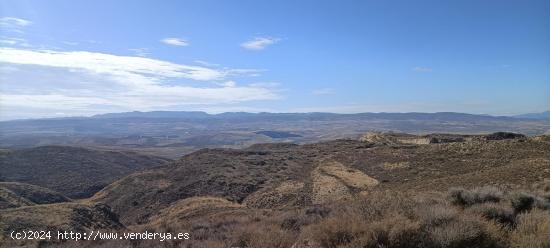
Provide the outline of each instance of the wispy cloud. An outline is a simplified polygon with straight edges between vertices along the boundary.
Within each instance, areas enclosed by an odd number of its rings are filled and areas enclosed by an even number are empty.
[[[253,39],[245,42],[241,44],[241,48],[242,47],[249,50],[262,50],[266,48],[266,47],[274,44],[280,41],[280,39],[279,38],[267,37],[257,37]]]
[[[320,89],[316,89],[311,91],[311,94],[314,95],[325,95],[334,94],[334,90],[331,88],[322,88]]]
[[[227,81],[224,82],[218,84],[221,86],[226,87],[236,87],[237,85],[238,84],[234,81],[231,80]]]
[[[78,42],[65,41],[61,42],[66,45],[73,46],[75,46],[79,44]]]
[[[0,17],[0,30],[4,31],[6,33],[21,34],[25,33],[24,28],[32,24],[32,22],[28,20],[20,18],[12,17]]]
[[[32,24],[32,22],[28,20],[20,18],[12,17],[1,17],[0,20],[0,26],[8,27],[12,27],[17,26],[22,27],[27,26]]]
[[[256,82],[248,85],[255,87],[259,87],[272,88],[276,88],[281,86],[281,84],[277,82]]]
[[[4,113],[14,113],[26,110],[38,113],[54,113],[61,112],[81,115],[97,112],[99,108],[103,111],[113,111],[166,109],[192,105],[220,105],[257,100],[271,100],[280,98],[276,89],[254,85],[238,85],[232,77],[243,78],[250,70],[223,68],[214,68],[179,64],[166,61],[134,56],[123,56],[83,51],[74,51],[68,52],[45,50],[32,50],[9,48],[0,48],[0,63],[15,69],[0,75],[1,80],[7,85],[0,94],[0,104]]]
[[[26,39],[18,38],[2,38],[1,40],[0,38],[0,43],[5,45],[14,46],[30,47],[31,46],[27,41]]]
[[[432,68],[428,67],[424,67],[416,66],[418,67],[414,67],[412,70],[416,72],[432,72]]]
[[[160,41],[162,42],[169,45],[178,46],[188,46],[189,44],[187,40],[179,38],[165,38]]]
[[[173,77],[186,78],[196,80],[213,80],[222,79],[230,71],[223,71],[212,69],[206,67],[182,65],[160,60],[139,57],[123,56],[119,56],[110,54],[89,52],[85,51],[62,52],[47,50],[30,50],[7,48],[0,48],[0,62],[4,62],[16,64],[24,64],[82,69],[97,73],[103,73],[116,74],[121,73],[157,75],[167,77]]]
[[[201,60],[195,60],[194,62],[198,64],[203,66],[216,67],[220,66],[219,64],[211,63],[207,61]]]
[[[149,49],[145,48],[132,48],[127,50],[134,52],[135,55],[142,57],[147,57],[149,54]]]
[[[18,43],[19,42],[13,39],[2,39],[1,38],[0,43],[7,45],[14,45]]]

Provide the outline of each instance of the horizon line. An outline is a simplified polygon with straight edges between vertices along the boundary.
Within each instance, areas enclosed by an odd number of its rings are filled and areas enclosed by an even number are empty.
[[[44,117],[30,118],[20,118],[0,120],[0,122],[18,121],[37,120],[71,119],[84,118],[90,118],[99,117],[103,115],[130,114],[128,113],[152,113],[157,112],[180,113],[203,113],[211,116],[235,113],[254,114],[323,114],[346,115],[371,114],[441,114],[445,113],[454,114],[462,114],[482,116],[497,117],[522,118],[523,115],[536,114],[540,114],[550,112],[550,110],[539,112],[531,112],[519,114],[503,115],[498,115],[478,113],[459,112],[449,111],[425,112],[412,111],[410,112],[358,112],[348,113],[326,112],[275,112],[257,111],[259,112],[251,111],[239,111],[217,112],[211,112],[200,110],[154,110],[150,111],[137,111],[115,112],[110,112],[98,114],[77,116]],[[534,118],[525,118],[528,119],[536,119]]]

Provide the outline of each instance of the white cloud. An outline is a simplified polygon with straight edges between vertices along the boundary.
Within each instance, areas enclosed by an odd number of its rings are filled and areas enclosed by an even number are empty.
[[[0,95],[0,105],[3,113],[18,113],[26,109],[35,113],[71,113],[81,115],[96,113],[100,110],[104,112],[137,110],[172,109],[192,105],[220,105],[257,100],[271,100],[280,98],[276,89],[252,85],[240,86],[230,78],[234,76],[244,77],[250,70],[223,68],[212,68],[179,64],[148,58],[116,55],[83,51],[64,52],[45,50],[29,50],[10,48],[0,48],[0,66],[14,68],[1,74],[1,80],[5,83]],[[213,82],[215,86],[205,82]]]
[[[166,38],[161,40],[161,42],[162,42],[169,45],[180,46],[187,46],[189,45],[188,41],[184,40],[185,39],[175,38]]]
[[[311,94],[316,95],[327,95],[335,93],[333,92],[335,91],[331,88],[323,88],[319,89],[316,89],[311,92]]]
[[[32,24],[32,22],[28,20],[14,17],[4,17],[0,18],[0,26],[10,27],[14,27],[17,26],[22,27],[27,26]]]
[[[241,48],[242,47],[249,50],[262,50],[266,48],[268,46],[272,45],[276,43],[280,40],[279,38],[265,37],[257,37],[253,39],[245,42],[241,44]]]
[[[185,78],[204,81],[221,79],[231,71],[222,71],[205,67],[184,65],[158,60],[148,58],[125,56],[120,56],[102,53],[96,53],[84,51],[65,52],[61,52],[46,50],[28,50],[9,48],[0,48],[0,62],[4,62],[16,64],[38,65],[45,66],[81,69],[97,73],[104,73],[119,77],[129,76],[130,77],[145,77],[145,75],[155,75],[165,77]]]
[[[416,66],[418,67],[414,67],[412,70],[416,72],[432,72],[432,68],[428,67],[424,67]]]

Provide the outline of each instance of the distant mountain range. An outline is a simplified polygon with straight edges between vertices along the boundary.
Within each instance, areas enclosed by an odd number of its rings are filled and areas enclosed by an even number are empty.
[[[519,115],[514,116],[514,117],[519,118],[536,119],[550,119],[550,111],[544,111],[546,112],[536,113],[531,113]]]
[[[532,113],[510,116],[498,116],[483,114],[473,114],[454,112],[437,112],[433,113],[419,112],[407,112],[403,113],[393,112],[380,112],[376,113],[372,112],[345,114],[322,112],[294,113],[284,113],[262,112],[258,113],[242,112],[227,112],[216,114],[211,114],[200,111],[150,111],[148,112],[135,111],[131,112],[110,113],[94,115],[90,117],[73,117],[51,118],[23,119],[4,121],[0,121],[0,123],[13,122],[67,120],[113,119],[130,118],[149,118],[172,119],[226,119],[239,118],[266,119],[270,118],[283,119],[298,119],[321,120],[329,118],[360,119],[388,119],[392,120],[407,119],[428,119],[469,120],[519,118],[538,119],[546,119],[550,118],[550,111],[539,113]]]
[[[240,112],[226,112],[218,114],[210,114],[200,111],[152,111],[148,112],[132,111],[134,112],[111,113],[95,115],[90,118],[176,118],[195,119],[218,118],[250,118],[254,117],[259,118],[307,118],[318,119],[339,117],[358,118],[372,118],[395,119],[412,118],[416,119],[431,118],[460,119],[467,118],[472,119],[509,118],[546,119],[550,119],[550,111],[538,113],[532,113],[510,116],[497,116],[482,114],[472,114],[453,112],[444,112],[428,113],[418,112],[396,113],[385,113],[387,112],[371,113],[342,114],[322,112],[298,113],[278,113],[262,112],[258,113]]]
[[[387,119],[432,119],[436,118],[449,119],[479,119],[508,118],[510,117],[500,116],[482,115],[462,113],[452,112],[445,112],[427,113],[419,112],[397,113],[388,113],[384,112],[376,113],[368,113],[342,114],[322,112],[298,113],[280,113],[262,112],[258,113],[240,112],[228,112],[217,114],[209,114],[205,112],[197,111],[157,111],[145,112],[133,111],[135,112],[112,113],[96,115],[89,118],[175,118],[196,119],[213,118],[217,119],[224,118],[259,118],[300,119],[302,118],[316,120],[320,120],[328,118],[343,118],[366,119],[372,118]]]

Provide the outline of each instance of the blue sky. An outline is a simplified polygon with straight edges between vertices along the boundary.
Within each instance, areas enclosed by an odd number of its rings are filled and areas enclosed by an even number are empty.
[[[0,119],[89,115],[108,112],[164,110],[202,110],[215,113],[229,111],[310,112],[315,111],[349,113],[358,112],[427,112],[448,111],[505,115],[550,110],[550,2],[525,0],[471,1],[226,1],[50,1],[1,0],[0,8]]]

